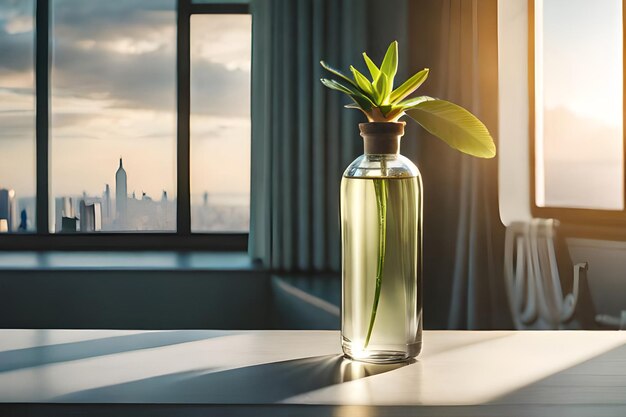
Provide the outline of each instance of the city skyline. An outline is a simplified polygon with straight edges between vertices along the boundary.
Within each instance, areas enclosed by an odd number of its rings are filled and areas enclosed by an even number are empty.
[[[54,217],[49,230],[54,233],[91,232],[176,231],[176,198],[163,189],[159,198],[153,198],[145,192],[138,193],[127,189],[127,180],[133,176],[124,169],[123,158],[119,158],[119,164],[115,173],[115,179],[113,191],[109,183],[103,184],[102,192],[89,193],[85,191],[79,195],[53,195],[50,209]],[[246,232],[249,227],[249,195],[228,193],[224,194],[204,192],[199,196],[193,196],[190,204],[192,211],[191,224],[193,232]],[[34,227],[35,209],[36,202],[34,197],[25,197],[17,195],[13,189],[0,187],[0,233],[9,233],[32,231]]]
[[[133,173],[124,169],[124,160],[120,157],[116,172],[113,193],[109,183],[105,184],[101,195],[84,193],[81,197],[64,196],[55,198],[55,224],[54,231],[73,232],[78,230],[82,232],[115,231],[173,231],[176,227],[176,197],[172,198],[165,189],[158,198],[153,198],[143,191],[139,196],[135,191],[128,190],[127,184]],[[192,209],[192,231],[247,231],[249,222],[249,202],[245,200],[220,200],[219,196],[204,191],[200,205],[191,203]],[[85,221],[85,213],[89,213],[89,217]]]

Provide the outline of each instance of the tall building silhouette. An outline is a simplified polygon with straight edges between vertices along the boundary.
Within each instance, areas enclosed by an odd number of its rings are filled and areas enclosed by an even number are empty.
[[[109,183],[105,185],[105,190],[103,194],[102,214],[103,218],[108,220],[112,217],[111,204],[111,196]]]
[[[18,227],[18,230],[24,232],[28,229],[28,218],[26,209],[22,209],[20,213],[20,223]]]
[[[55,208],[54,213],[55,220],[54,223],[55,226],[53,230],[57,233],[64,231],[63,228],[63,218],[69,218],[73,219],[76,215],[76,211],[74,207],[74,199],[71,197],[58,197],[54,199]]]
[[[101,204],[98,202],[94,202],[88,203],[83,200],[80,203],[80,231],[84,233],[102,231],[102,221]]]
[[[7,228],[7,232],[13,232],[17,231],[18,224],[17,205],[15,195],[15,191],[11,189],[0,189],[0,219],[6,220]]]
[[[123,227],[126,226],[127,220],[128,199],[127,192],[127,176],[126,172],[123,167],[123,162],[121,157],[118,169],[115,176],[116,180],[116,212],[118,224]]]
[[[77,228],[79,220],[77,217],[62,217],[61,230],[62,233],[73,233],[77,232]]]
[[[59,197],[55,199],[55,232],[58,233],[64,231],[63,224],[63,218],[72,218],[76,217],[76,212],[74,204],[74,199],[71,197]]]

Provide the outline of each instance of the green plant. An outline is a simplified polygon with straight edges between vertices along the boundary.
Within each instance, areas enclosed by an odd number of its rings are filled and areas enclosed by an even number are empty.
[[[379,68],[364,52],[363,57],[371,77],[371,81],[353,66],[349,66],[353,76],[352,79],[323,61],[319,62],[325,69],[340,78],[340,81],[322,78],[321,82],[328,87],[346,94],[355,102],[345,107],[362,110],[370,122],[395,122],[406,114],[432,134],[446,142],[449,146],[467,154],[484,158],[493,158],[497,152],[492,138],[484,124],[467,110],[451,102],[426,96],[408,97],[418,89],[428,77],[429,69],[423,69],[394,89],[394,80],[398,65],[398,44],[395,40],[390,45]]]
[[[495,144],[485,125],[469,111],[451,102],[426,96],[408,97],[416,91],[428,77],[429,69],[422,69],[394,90],[394,80],[398,65],[398,44],[395,40],[390,45],[379,68],[364,52],[363,57],[371,78],[368,78],[353,66],[349,66],[353,79],[322,61],[321,65],[328,71],[340,78],[340,81],[322,78],[321,82],[328,87],[348,95],[353,101],[347,108],[358,109],[364,113],[370,122],[397,122],[402,116],[407,115],[430,133],[446,142],[449,146],[467,154],[483,158],[493,158],[496,153]],[[369,344],[375,322],[381,292],[386,249],[387,199],[387,180],[383,178],[374,179],[374,189],[377,203],[379,236],[379,243],[376,274],[376,285],[367,334],[364,343],[364,349]]]

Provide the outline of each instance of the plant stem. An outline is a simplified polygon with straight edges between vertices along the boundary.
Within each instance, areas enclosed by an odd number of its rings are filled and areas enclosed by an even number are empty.
[[[373,179],[377,204],[379,228],[379,248],[376,277],[376,285],[374,298],[368,331],[365,339],[364,348],[368,347],[376,317],[378,305],[380,300],[383,273],[386,248],[386,226],[387,192],[387,181],[385,178]]]

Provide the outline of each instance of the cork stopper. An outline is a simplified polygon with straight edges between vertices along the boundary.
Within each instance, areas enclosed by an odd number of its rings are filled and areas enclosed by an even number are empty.
[[[370,122],[368,123],[360,123],[359,128],[364,141],[364,150],[365,154],[398,154],[400,147],[400,140],[404,133],[405,122]]]

